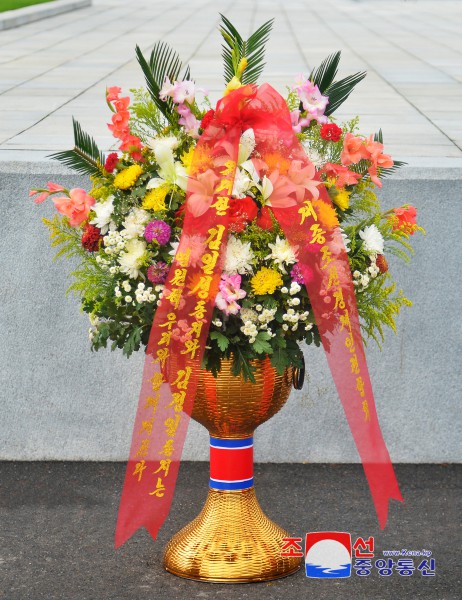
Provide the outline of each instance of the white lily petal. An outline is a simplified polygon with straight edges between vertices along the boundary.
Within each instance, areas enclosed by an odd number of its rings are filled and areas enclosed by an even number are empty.
[[[260,191],[263,197],[264,202],[271,203],[267,202],[267,201],[273,192],[273,185],[269,178],[265,175],[262,180],[261,186],[257,184],[257,187]]]
[[[249,158],[255,147],[256,143],[255,139],[255,135],[253,129],[248,129],[241,135],[239,147],[238,160],[238,166],[245,162]]]
[[[147,185],[146,184],[146,189],[154,189],[160,187],[160,186],[165,184],[166,182],[164,179],[157,177],[150,179]]]

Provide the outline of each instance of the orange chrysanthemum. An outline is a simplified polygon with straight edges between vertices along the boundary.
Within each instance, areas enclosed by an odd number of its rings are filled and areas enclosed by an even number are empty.
[[[325,228],[329,230],[333,229],[339,225],[337,214],[334,208],[322,200],[312,200],[313,207],[314,207],[320,222]]]

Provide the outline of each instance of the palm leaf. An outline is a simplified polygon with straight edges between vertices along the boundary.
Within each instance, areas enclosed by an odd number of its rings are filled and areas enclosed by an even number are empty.
[[[74,144],[74,148],[71,150],[54,153],[47,157],[61,162],[72,169],[82,174],[94,175],[101,173],[101,169],[105,162],[105,155],[99,150],[95,141],[90,135],[83,131],[79,123],[73,117]]]
[[[154,45],[148,62],[145,58],[139,46],[136,46],[136,55],[139,63],[144,74],[148,90],[155,104],[169,122],[173,122],[174,118],[174,107],[170,97],[165,101],[160,99],[159,94],[163,86],[166,76],[173,82],[178,79],[182,66],[179,55],[167,43],[159,41]],[[184,79],[190,79],[190,71],[188,66],[185,72]]]
[[[325,94],[329,97],[329,102],[324,114],[327,116],[331,115],[348,97],[356,85],[366,76],[366,72],[360,72],[333,83],[325,90]]]
[[[312,83],[318,86],[321,93],[324,94],[333,82],[337,73],[341,55],[341,51],[338,51],[324,59],[318,68],[312,71],[309,78]]]
[[[242,84],[256,83],[264,67],[265,46],[269,38],[273,23],[273,19],[266,22],[260,27],[245,41],[235,27],[224,15],[220,14],[222,23],[220,29],[224,42],[222,46],[222,56],[224,63],[224,73],[225,83],[228,83],[233,77],[238,75],[238,66],[242,58],[247,58],[247,66],[241,78]]]

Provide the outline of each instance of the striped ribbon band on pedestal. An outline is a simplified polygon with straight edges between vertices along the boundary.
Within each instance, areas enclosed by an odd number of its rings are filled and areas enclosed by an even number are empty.
[[[240,439],[223,439],[210,436],[210,480],[209,484],[211,488],[219,490],[241,490],[253,487],[253,437],[249,437]]]

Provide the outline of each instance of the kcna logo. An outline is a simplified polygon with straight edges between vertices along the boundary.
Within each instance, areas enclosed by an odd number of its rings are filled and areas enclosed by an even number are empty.
[[[305,549],[305,560],[306,576],[310,578],[343,578],[350,577],[351,573],[352,556],[351,545],[351,537],[350,533],[340,532],[314,532],[306,534]]]

